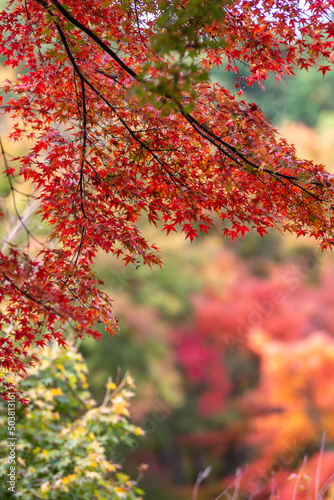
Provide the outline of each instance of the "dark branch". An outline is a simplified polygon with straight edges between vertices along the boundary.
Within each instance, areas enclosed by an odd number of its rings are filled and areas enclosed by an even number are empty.
[[[225,150],[229,150],[248,165],[257,170],[261,168],[246,157],[235,148],[214,134],[203,125],[198,122],[193,116],[185,112],[184,108],[180,102],[168,93],[163,96],[173,102],[190,125],[203,137],[221,151],[233,161],[241,167],[243,166]],[[136,72],[126,65],[117,55],[113,50],[109,47],[92,31],[77,20],[56,0],[50,0],[60,13],[73,24],[84,32],[91,38],[117,62],[121,68],[134,78],[136,81],[145,85],[145,80],[141,79]],[[276,178],[284,179],[290,182],[299,189],[316,199],[316,200],[321,201],[319,197],[296,182],[293,176],[285,175],[267,168],[261,170]],[[35,0],[39,3],[53,16],[50,6],[43,0]],[[152,154],[152,152],[139,138],[135,137],[132,131],[130,132],[139,143]],[[156,158],[159,163],[162,163],[161,159]],[[101,94],[99,95],[106,101]],[[167,165],[163,165],[165,169]],[[225,147],[222,150],[221,146]],[[126,126],[128,130],[130,129]]]

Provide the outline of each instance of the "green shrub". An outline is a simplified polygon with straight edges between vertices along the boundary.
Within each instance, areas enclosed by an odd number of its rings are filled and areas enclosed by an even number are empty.
[[[21,387],[25,395],[30,401],[29,406],[24,406],[16,402],[15,415],[15,439],[10,440],[9,409],[14,407],[12,402],[0,402],[0,476],[2,480],[0,486],[0,499],[10,498],[62,500],[120,499],[133,500],[140,500],[142,492],[133,480],[122,471],[122,467],[112,461],[119,445],[131,445],[135,436],[142,435],[143,431],[129,422],[129,400],[133,394],[134,384],[128,375],[118,387],[112,382],[108,382],[105,400],[101,406],[97,407],[88,390],[87,377],[87,368],[82,357],[73,346],[66,350],[53,345],[38,352],[41,362],[38,369],[30,369],[27,379],[21,382]],[[15,487],[9,490],[9,472],[15,473]],[[9,449],[13,450],[16,460],[11,465],[8,458]]]

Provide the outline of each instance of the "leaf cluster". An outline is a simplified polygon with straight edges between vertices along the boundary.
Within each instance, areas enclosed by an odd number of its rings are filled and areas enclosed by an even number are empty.
[[[89,394],[87,379],[87,367],[81,356],[73,346],[65,350],[54,345],[40,349],[39,355],[40,363],[38,370],[31,368],[22,384],[25,394],[30,400],[29,406],[18,404],[16,410],[16,448],[17,464],[16,469],[17,487],[16,498],[31,499],[98,499],[117,499],[140,500],[142,492],[131,478],[122,471],[122,467],[114,458],[122,458],[118,451],[120,444],[131,445],[135,436],[142,435],[143,431],[129,422],[129,400],[133,395],[133,381],[128,375],[118,387],[110,380],[108,384],[106,396],[103,404],[99,407]],[[3,401],[0,410],[1,433],[0,438],[1,446],[0,475],[5,479],[9,469],[7,457],[7,405]],[[11,498],[12,493],[8,492],[7,482],[3,478],[0,488],[1,498]]]

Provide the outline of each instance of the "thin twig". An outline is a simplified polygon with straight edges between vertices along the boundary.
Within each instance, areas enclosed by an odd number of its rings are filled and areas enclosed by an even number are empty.
[[[301,467],[296,479],[294,491],[292,496],[291,500],[295,500],[296,498],[299,485],[301,477],[307,461],[307,455],[305,455],[302,466]]]
[[[192,498],[192,500],[197,500],[199,488],[202,482],[207,478],[210,473],[212,469],[212,467],[210,466],[203,471],[202,471],[199,473],[193,489]]]
[[[323,455],[327,431],[325,429],[322,436],[322,438],[321,445],[318,459],[316,472],[315,479],[315,499],[319,498],[318,497],[319,491],[320,471],[322,457]]]
[[[317,498],[317,500],[322,500],[323,497],[326,492],[329,485],[330,485],[334,478],[334,472],[328,479],[325,483],[321,489],[319,494]]]
[[[245,470],[243,473],[238,476],[232,484],[217,497],[214,499],[217,500],[219,499],[224,495],[235,485],[236,485],[243,476],[245,474]],[[239,485],[238,486],[239,488]]]
[[[2,247],[1,252],[4,253],[7,249],[7,248],[12,242],[19,232],[20,230],[24,229],[24,227],[23,223],[25,223],[27,219],[31,216],[36,209],[39,204],[36,199],[31,205],[27,206],[25,210],[21,216],[21,219],[18,220],[15,225],[11,231],[8,235]]]

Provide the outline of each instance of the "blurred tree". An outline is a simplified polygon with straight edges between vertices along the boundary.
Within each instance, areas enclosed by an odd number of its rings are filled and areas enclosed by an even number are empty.
[[[14,433],[16,440],[10,440],[7,403],[3,401],[0,406],[0,438],[1,446],[0,475],[2,479],[0,486],[0,495],[2,499],[19,498],[30,500],[34,499],[67,500],[116,499],[140,500],[143,493],[134,481],[122,471],[121,465],[116,461],[123,457],[119,450],[122,443],[130,447],[138,436],[144,434],[143,430],[129,423],[129,400],[133,395],[133,381],[129,375],[117,386],[112,382],[108,382],[106,395],[102,405],[98,407],[88,391],[87,368],[81,356],[73,346],[65,350],[54,345],[39,351],[40,364],[38,369],[30,368],[22,385],[30,402],[29,408],[16,402],[10,397],[10,403],[14,404]],[[14,444],[15,451],[11,459],[8,445]],[[10,489],[10,476],[14,476],[13,489]]]

